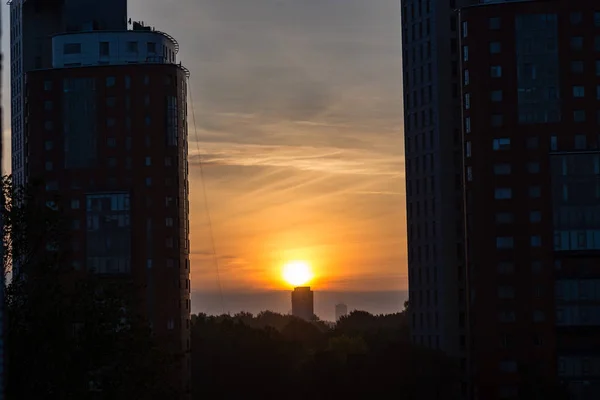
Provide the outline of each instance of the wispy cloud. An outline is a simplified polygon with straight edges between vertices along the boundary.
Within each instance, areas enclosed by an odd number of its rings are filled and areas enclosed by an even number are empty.
[[[180,39],[182,61],[192,72],[190,83],[195,119],[189,120],[193,283],[196,289],[211,290],[215,289],[215,268],[207,244],[211,242],[199,173],[200,158],[202,162],[222,280],[230,291],[245,287],[270,288],[278,286],[277,269],[285,259],[304,257],[313,262],[320,273],[319,284],[333,289],[380,290],[405,287],[404,173],[401,86],[400,13],[398,0],[179,0],[176,7],[161,0],[131,0],[130,11],[134,19],[142,18]]]

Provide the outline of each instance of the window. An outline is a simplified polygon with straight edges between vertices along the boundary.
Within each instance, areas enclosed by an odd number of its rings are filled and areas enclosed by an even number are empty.
[[[152,179],[149,177],[148,176],[145,180],[146,184],[147,187],[148,185],[148,187],[152,185]]]
[[[168,217],[167,219],[166,217],[166,226],[168,227],[172,227],[173,225],[173,218]]]
[[[46,183],[46,190],[49,191],[53,191],[58,190],[58,182],[54,181],[50,181]]]
[[[116,82],[116,78],[114,77],[107,77],[106,80],[106,85],[107,87],[111,87],[115,86]]]
[[[539,211],[531,211],[530,214],[529,219],[531,223],[537,223],[541,222],[541,212]]]
[[[125,85],[126,89],[130,89],[131,87],[131,77],[129,76],[125,76]]]
[[[509,262],[500,262],[497,267],[498,273],[501,274],[506,275],[514,273],[514,264]]]
[[[146,116],[145,118],[145,122],[146,126],[150,126],[151,124],[151,120],[150,116]]]
[[[171,237],[167,237],[169,238],[166,238],[165,242],[165,246],[168,248],[173,248],[174,246],[173,242],[173,238]]]
[[[110,138],[107,138],[107,146],[110,147],[116,147],[116,138],[112,137],[108,137]]]
[[[462,33],[464,38],[466,38],[468,35],[468,23],[467,21],[463,21],[462,24]]]
[[[53,169],[53,163],[51,162],[47,162],[46,161],[45,166],[46,171],[52,171]]]
[[[493,17],[489,19],[489,29],[492,30],[496,30],[500,29],[501,21],[502,20],[498,17]]]
[[[45,144],[45,150],[52,150],[53,148],[53,142],[51,141],[46,141]]]
[[[499,249],[510,249],[514,247],[514,241],[513,237],[497,237],[496,240],[496,248]]]
[[[469,85],[470,81],[470,77],[469,70],[464,70],[464,84],[465,86]]]
[[[501,51],[501,43],[499,42],[491,42],[490,45],[490,53],[493,54],[499,54]]]
[[[147,52],[151,54],[156,53],[156,43],[154,42],[147,42]]]
[[[536,235],[530,237],[530,243],[531,247],[541,247],[541,236]]]
[[[127,43],[127,48],[129,53],[138,53],[138,43],[139,42],[131,41]]]
[[[580,12],[571,12],[570,16],[570,20],[571,24],[576,25],[580,24],[582,21],[582,13]]]
[[[541,188],[538,186],[534,186],[529,188],[529,197],[532,198],[539,198],[541,195]]]
[[[508,373],[512,373],[517,372],[517,363],[514,361],[501,361],[499,367],[500,371],[503,372]]]
[[[491,92],[491,101],[494,102],[501,102],[503,98],[503,91],[501,90],[495,90]]]
[[[574,50],[581,50],[583,47],[583,37],[572,37],[571,40],[571,49]]]
[[[71,209],[79,209],[80,207],[80,201],[78,199],[74,199],[72,200],[71,201]]]
[[[529,150],[534,150],[539,148],[539,142],[538,137],[528,137],[526,140],[526,148]]]
[[[499,224],[508,224],[513,223],[514,219],[514,217],[512,213],[508,212],[499,212],[501,213],[496,213],[496,223]]]
[[[464,104],[466,110],[470,109],[470,93],[466,93],[464,97]]]
[[[584,110],[575,110],[573,113],[573,118],[574,122],[585,122],[586,119],[586,115]]]
[[[45,129],[45,130],[49,131],[53,130],[53,122],[51,121],[46,121],[44,125]]]
[[[107,164],[109,168],[115,168],[117,165],[117,161],[115,157],[109,157],[107,160]]]
[[[596,61],[595,63],[595,67],[596,75],[599,76],[600,76],[600,61]]]
[[[174,321],[173,319],[169,319],[167,323],[167,329],[169,330],[173,330],[174,328]]]
[[[106,123],[107,127],[114,127],[116,125],[116,121],[115,118],[107,118]]]
[[[63,54],[67,55],[74,54],[80,54],[81,52],[81,44],[79,43],[65,43],[64,46],[63,50]]]
[[[470,117],[466,117],[465,120],[465,131],[466,133],[470,133],[471,131],[471,122]]]
[[[587,145],[586,140],[586,135],[581,134],[577,134],[574,138],[575,142],[574,145],[575,149],[580,150],[586,149]]]
[[[493,150],[497,151],[502,150],[509,150],[510,148],[510,138],[499,138],[493,140]]]
[[[536,310],[535,309],[533,316],[533,321],[536,322],[543,322],[545,319],[545,314],[542,312],[544,311]]]
[[[503,163],[501,164],[495,164],[494,167],[494,174],[497,175],[507,175],[511,173],[511,165],[507,163]]]
[[[165,157],[165,166],[170,166],[172,165],[172,161],[171,157]]]
[[[494,78],[500,78],[502,75],[502,67],[500,66],[492,66],[491,69],[491,77]]]
[[[468,46],[463,46],[463,61],[466,62],[468,61],[469,57]]]
[[[584,69],[582,61],[572,61],[571,64],[571,72],[574,73],[579,74],[583,73],[583,69]]]
[[[557,136],[551,136],[550,139],[550,148],[552,151],[556,151],[557,149]]]
[[[151,157],[146,157],[145,160],[145,165],[147,166],[151,166]]]
[[[51,101],[45,101],[44,104],[44,109],[47,111],[52,111],[53,107],[53,102]]]
[[[540,167],[539,163],[535,162],[530,162],[528,163],[527,164],[527,172],[532,174],[536,174],[540,172]]]
[[[47,91],[51,91],[53,86],[52,81],[47,81],[49,80],[45,81],[44,82],[44,90]]]
[[[500,313],[499,312],[498,318],[500,322],[515,322],[516,318],[515,312],[513,311],[504,311]]]
[[[491,118],[491,123],[492,127],[501,127],[503,124],[503,115],[499,114],[493,114]]]
[[[498,288],[498,297],[501,299],[513,299],[515,296],[515,291],[514,287],[510,286],[501,286],[499,287]]]
[[[109,56],[110,52],[110,46],[109,42],[100,42],[99,45],[99,55],[102,56]]]
[[[573,86],[573,97],[576,98],[583,98],[585,94],[585,90],[583,86]]]
[[[144,85],[149,85],[150,81],[150,79],[149,75],[145,75],[144,78]]]
[[[470,142],[466,142],[465,152],[466,156],[467,157],[471,157],[471,142],[469,141]]]
[[[510,188],[496,188],[495,191],[495,199],[500,199],[498,200],[507,199],[511,199],[512,197],[512,189]]]

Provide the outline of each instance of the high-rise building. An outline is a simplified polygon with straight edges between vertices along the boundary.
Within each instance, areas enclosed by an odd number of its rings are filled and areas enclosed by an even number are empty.
[[[342,318],[348,315],[348,308],[346,304],[340,303],[335,306],[335,313],[336,321],[338,321]]]
[[[461,369],[466,372],[467,342],[466,278],[463,232],[464,226],[460,91],[460,58],[457,8],[478,2],[474,0],[454,0],[444,1],[422,0],[402,0],[402,39],[404,118],[409,289],[411,338],[415,343],[440,350],[459,360]],[[466,394],[466,384],[462,389]]]
[[[291,295],[292,305],[292,315],[307,321],[312,321],[314,318],[314,294],[309,287],[296,287]]]
[[[600,134],[600,2],[580,0],[545,0],[495,3],[468,7],[460,10],[462,95],[468,263],[469,313],[474,399],[496,399],[551,398],[562,386],[569,391],[572,400],[600,399]]]
[[[130,281],[139,300],[138,309],[148,320],[160,346],[171,354],[181,356],[181,363],[175,377],[189,399],[190,381],[190,295],[187,115],[187,71],[177,60],[179,45],[172,36],[135,22],[128,30],[125,0],[95,1],[39,1],[12,1],[11,12],[13,167],[17,184],[43,178],[48,206],[52,207],[55,194],[59,193],[73,233],[69,260],[75,269],[87,269],[103,276]]]

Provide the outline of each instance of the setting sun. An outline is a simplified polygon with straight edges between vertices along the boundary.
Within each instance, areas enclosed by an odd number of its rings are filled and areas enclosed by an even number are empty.
[[[303,261],[293,261],[284,265],[283,272],[283,277],[285,281],[294,286],[299,286],[303,285],[307,283],[311,280],[313,276],[310,267],[308,263]]]

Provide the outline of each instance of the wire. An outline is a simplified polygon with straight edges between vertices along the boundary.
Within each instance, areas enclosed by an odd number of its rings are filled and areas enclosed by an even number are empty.
[[[220,272],[219,262],[217,254],[213,228],[205,180],[203,163],[199,143],[200,143],[197,130],[194,104],[189,75],[188,78],[188,91],[190,98],[192,113],[192,119],[194,128],[194,132],[197,150],[198,163],[199,163],[202,188],[205,208],[211,241],[213,261],[216,272],[217,281],[220,301],[221,303],[222,314],[225,314],[225,308]]]

